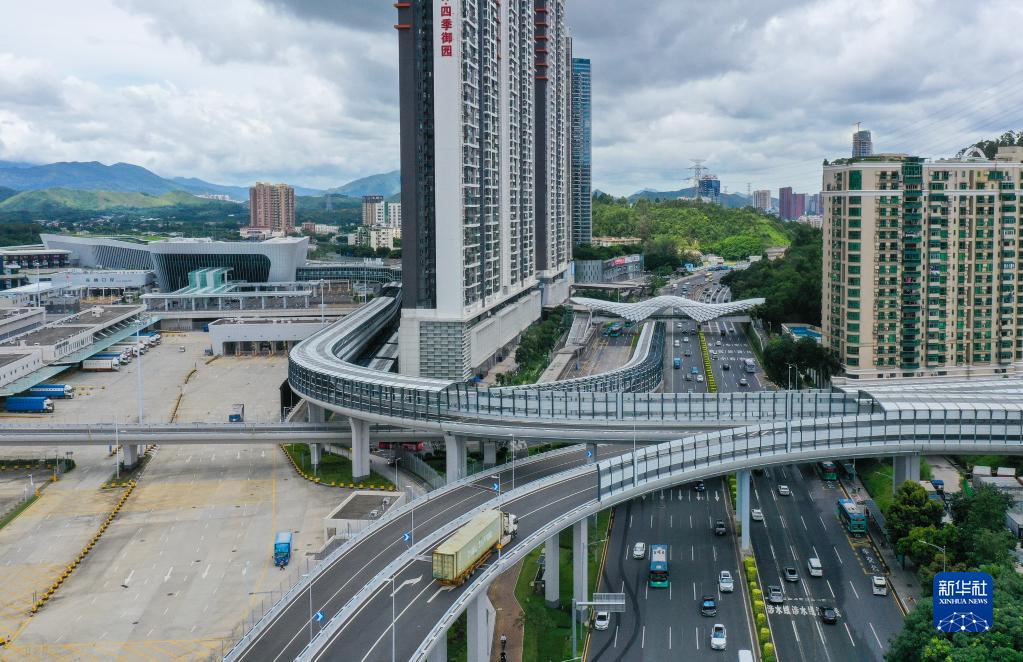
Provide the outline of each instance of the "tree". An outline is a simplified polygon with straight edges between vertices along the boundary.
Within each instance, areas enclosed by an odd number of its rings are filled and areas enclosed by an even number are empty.
[[[965,532],[971,535],[982,529],[993,531],[1000,531],[1004,526],[1005,514],[1011,506],[1012,501],[1010,496],[989,485],[983,485],[968,496],[964,493],[958,493],[951,496],[949,506],[954,522],[964,528]]]
[[[907,481],[899,486],[885,515],[888,536],[894,544],[898,544],[907,537],[912,529],[919,527],[931,527],[935,529],[940,526],[944,511],[942,506],[939,502],[929,499],[926,490],[917,482]]]

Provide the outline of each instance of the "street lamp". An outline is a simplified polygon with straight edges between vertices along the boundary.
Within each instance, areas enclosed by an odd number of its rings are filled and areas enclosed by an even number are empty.
[[[792,390],[791,370],[796,369],[797,381],[799,376],[798,369],[796,365],[791,363],[787,363],[787,376],[788,386],[789,390]]]
[[[917,541],[936,549],[942,552],[943,568],[942,573],[946,572],[946,548],[938,545],[933,544],[921,539],[922,540]]]

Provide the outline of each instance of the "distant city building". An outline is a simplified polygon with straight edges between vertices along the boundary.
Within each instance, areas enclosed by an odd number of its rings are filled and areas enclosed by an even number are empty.
[[[368,195],[362,197],[362,223],[365,226],[382,225],[386,224],[386,204],[382,195]]]
[[[702,175],[699,181],[699,197],[703,199],[708,199],[716,202],[720,197],[720,181],[716,175]]]
[[[810,214],[799,217],[795,222],[804,223],[815,229],[822,229],[823,217],[820,215],[808,215]]]
[[[793,192],[791,187],[779,188],[779,218],[783,220],[791,220],[797,217],[793,212],[794,208]]]
[[[1023,180],[1023,147],[1000,147],[994,159],[972,156],[930,161],[902,154],[875,154],[872,159],[842,159],[823,167],[824,235],[822,309],[823,344],[836,352],[848,378],[858,379],[998,375],[1017,371],[1023,360],[1023,316],[1017,299],[1023,264],[1018,256],[1019,183]]]
[[[250,199],[250,228],[260,230],[268,230],[272,232],[286,234],[294,230],[295,226],[295,209],[294,188],[285,184],[276,184],[258,183],[249,189]]]
[[[571,154],[572,198],[571,202],[572,224],[572,238],[574,244],[589,244],[592,240],[592,130],[591,97],[591,64],[589,59],[572,58],[571,95],[571,137],[572,143]]]
[[[395,4],[398,12],[401,149],[403,252],[402,320],[399,329],[399,368],[404,374],[462,381],[493,364],[498,353],[540,315],[541,301],[558,302],[568,298],[571,239],[569,155],[570,143],[568,44],[564,21],[564,0],[509,0],[490,2],[412,0]]]
[[[859,130],[853,133],[852,142],[852,157],[860,157],[871,156],[873,153],[871,132],[868,130]]]
[[[814,215],[821,215],[821,197],[820,193],[816,193],[807,195],[806,200],[805,214],[813,216]]]
[[[580,283],[611,283],[626,280],[633,280],[641,277],[644,267],[644,259],[642,253],[603,260],[575,260],[575,282]]]
[[[755,190],[752,194],[752,203],[755,208],[765,212],[770,212],[772,209],[771,190]]]
[[[785,255],[787,251],[787,247],[769,247],[764,250],[764,255],[769,261],[773,261],[781,258]]]
[[[806,213],[806,199],[807,197],[805,193],[798,193],[792,195],[792,203],[791,218],[794,219],[798,218]]]
[[[400,230],[402,222],[401,209],[401,202],[392,202],[387,204],[387,215],[386,224],[388,227],[398,229],[399,231],[398,237],[400,237]]]
[[[316,224],[313,222],[303,222],[301,226],[302,232],[312,234],[316,233]]]
[[[638,245],[642,243],[642,239],[638,237],[592,237],[592,244],[599,247],[616,246],[625,246]]]

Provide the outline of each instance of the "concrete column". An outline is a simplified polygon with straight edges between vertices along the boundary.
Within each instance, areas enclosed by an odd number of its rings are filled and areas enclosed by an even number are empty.
[[[122,452],[123,450],[122,462],[125,468],[128,469],[134,468],[138,462],[139,458],[138,446],[134,444],[122,444]]]
[[[433,648],[428,655],[427,662],[448,662],[447,645],[447,632],[445,631],[437,640]]]
[[[496,441],[483,441],[483,462],[485,466],[492,467],[496,465],[497,461],[496,457],[497,453],[497,445]]]
[[[369,427],[369,422],[350,417],[350,423],[352,431],[352,463],[353,479],[360,480],[369,476],[370,472]]]
[[[312,423],[324,423],[326,419],[326,412],[324,408],[307,401],[307,422]]]
[[[913,481],[920,481],[920,456],[917,452],[912,454],[896,456],[893,459],[893,489],[897,490],[902,483],[908,480]]]
[[[322,445],[318,443],[307,444],[309,445],[311,463],[313,467],[317,467],[321,464]]]
[[[467,468],[466,442],[465,438],[448,433],[445,433],[446,469],[446,479],[449,484],[458,480],[466,475]]]
[[[559,534],[555,533],[545,541],[545,565],[544,570],[545,592],[546,605],[555,609],[560,606],[560,555]]]
[[[597,456],[598,448],[596,443],[587,443],[587,464],[594,463],[597,461]]]
[[[467,628],[468,662],[489,662],[494,633],[495,619],[496,612],[485,591],[481,591],[479,595],[469,602],[467,609]]]
[[[573,578],[573,598],[578,602],[588,601],[588,519],[583,519],[572,526]]]
[[[737,506],[741,535],[741,540],[740,549],[743,554],[751,552],[750,529],[750,494],[751,490],[750,481],[750,470],[740,470],[737,474]]]

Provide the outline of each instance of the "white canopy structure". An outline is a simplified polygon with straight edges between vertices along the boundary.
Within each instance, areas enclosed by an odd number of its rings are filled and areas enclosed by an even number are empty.
[[[663,310],[675,310],[699,322],[706,322],[727,315],[747,310],[765,302],[765,298],[757,298],[719,303],[706,303],[672,295],[664,295],[633,303],[622,303],[582,297],[572,297],[571,301],[575,304],[610,313],[627,320],[635,322],[642,321]]]

